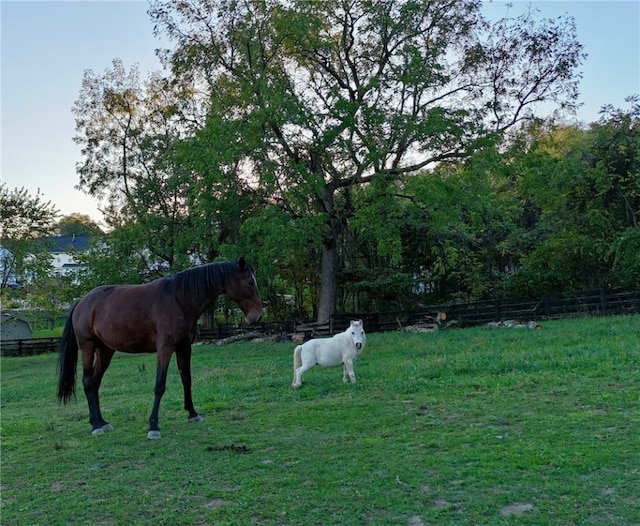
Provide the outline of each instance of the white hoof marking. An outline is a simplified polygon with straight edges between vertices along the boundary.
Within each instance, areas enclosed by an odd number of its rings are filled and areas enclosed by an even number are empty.
[[[92,431],[92,435],[94,436],[98,436],[104,434],[105,432],[112,431],[114,427],[110,424],[106,424],[100,428],[97,428]]]

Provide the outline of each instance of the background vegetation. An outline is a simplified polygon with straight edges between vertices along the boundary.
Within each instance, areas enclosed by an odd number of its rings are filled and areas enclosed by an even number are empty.
[[[96,236],[92,252],[82,255],[86,271],[67,282],[31,281],[41,289],[22,292],[43,304],[74,300],[97,284],[141,282],[200,263],[245,255],[257,270],[262,293],[268,305],[267,318],[311,317],[325,320],[334,311],[377,311],[458,299],[473,300],[507,296],[537,297],[553,291],[640,285],[640,125],[640,103],[632,93],[625,108],[604,107],[597,123],[574,123],[569,119],[576,108],[583,52],[571,18],[541,19],[535,11],[489,23],[475,0],[409,0],[376,3],[344,0],[274,2],[221,0],[176,2],[151,1],[149,13],[156,29],[175,46],[159,52],[167,69],[144,78],[117,59],[103,74],[86,71],[74,109],[78,143],[82,149],[78,187],[101,201],[108,233]],[[24,243],[41,235],[40,224],[52,214],[45,206],[37,217],[4,205],[13,195],[3,189],[3,244],[24,253],[46,254]],[[36,269],[16,268],[21,277]],[[3,295],[22,294],[2,288]]]
[[[370,333],[364,353],[356,363],[358,385],[341,384],[341,370],[312,368],[300,390],[292,390],[292,344],[258,343],[195,347],[193,360],[195,405],[205,416],[204,424],[187,424],[178,372],[172,368],[161,411],[162,440],[146,440],[147,419],[153,399],[154,356],[117,354],[103,382],[103,411],[116,430],[100,437],[91,437],[85,400],[80,392],[77,405],[58,407],[55,398],[55,355],[2,359],[2,524],[8,526],[124,524],[309,525],[459,525],[542,524],[639,524],[637,440],[639,433],[640,356],[637,351],[640,316],[548,321],[540,331],[477,328],[426,334]]]

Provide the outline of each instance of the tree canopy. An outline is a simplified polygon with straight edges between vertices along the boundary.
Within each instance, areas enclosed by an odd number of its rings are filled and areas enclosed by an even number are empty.
[[[313,242],[320,251],[318,319],[328,319],[335,307],[341,243],[345,234],[344,225],[354,213],[351,189],[369,183],[391,189],[403,174],[415,173],[442,161],[461,160],[494,143],[509,128],[535,115],[536,103],[551,102],[572,109],[577,95],[577,69],[583,57],[571,19],[538,20],[531,14],[491,25],[481,17],[480,2],[408,0],[393,2],[329,0],[320,2],[214,1],[189,0],[176,5],[170,2],[153,2],[149,12],[158,30],[176,41],[176,49],[167,55],[174,75],[180,80],[197,83],[210,94],[209,123],[215,123],[207,145],[216,159],[233,150],[236,161],[270,198],[269,205],[281,208],[294,220],[305,216],[321,217],[322,226]]]
[[[142,82],[136,68],[127,71],[119,60],[101,76],[87,71],[76,106],[77,142],[83,146],[79,188],[111,200],[106,214],[112,230],[109,243],[118,260],[110,267],[130,281],[185,267],[193,262],[245,254],[259,270],[272,311],[286,308],[293,296],[296,311],[325,321],[336,309],[372,309],[430,299],[474,299],[507,293],[536,294],[559,287],[621,283],[632,275],[632,254],[614,233],[623,230],[626,239],[637,240],[637,167],[619,151],[637,152],[637,101],[630,111],[609,108],[592,127],[554,126],[542,118],[550,109],[570,114],[576,107],[583,51],[571,18],[541,19],[536,12],[491,23],[482,17],[481,2],[451,0],[345,1],[186,0],[180,3],[153,0],[149,12],[157,30],[176,44],[163,52],[168,77],[153,75]],[[618,265],[620,280],[613,280],[605,265]]]
[[[4,184],[0,184],[0,292],[7,293],[8,285],[17,286],[36,285],[32,288],[33,296],[37,295],[38,288],[46,288],[50,277],[51,257],[42,239],[53,232],[59,212],[50,201],[46,201],[39,192],[32,196],[25,188],[9,188]]]

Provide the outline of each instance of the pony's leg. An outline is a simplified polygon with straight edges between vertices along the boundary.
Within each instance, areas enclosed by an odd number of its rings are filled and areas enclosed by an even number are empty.
[[[109,366],[114,353],[113,350],[103,346],[96,348],[95,343],[89,342],[84,344],[82,351],[83,375],[83,385],[89,408],[89,420],[92,426],[92,435],[99,435],[114,428],[102,418],[100,407],[99,396],[99,390],[103,376]]]
[[[189,414],[188,420],[191,422],[202,422],[203,418],[195,410],[192,398],[191,381],[191,346],[183,348],[176,351],[176,355],[177,363],[183,385],[184,395],[184,408]]]
[[[147,437],[150,439],[157,439],[161,438],[159,427],[159,411],[160,403],[166,389],[166,384],[168,368],[171,354],[171,350],[165,350],[159,349],[158,352],[155,391],[154,389],[155,396],[153,408],[149,420],[149,429]]]
[[[317,363],[314,361],[305,361],[303,358],[302,365],[295,370],[295,378],[292,387],[297,388],[302,385],[302,376],[305,372],[313,367]]]
[[[348,360],[344,362],[344,372],[343,381],[347,382],[346,381],[347,376],[352,383],[356,383],[356,378],[354,370],[353,361],[354,360]]]

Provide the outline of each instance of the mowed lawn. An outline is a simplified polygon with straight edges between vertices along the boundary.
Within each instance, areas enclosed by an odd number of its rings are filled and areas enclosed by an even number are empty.
[[[60,407],[55,397],[57,355],[1,359],[1,415],[2,423],[1,525],[413,525],[640,525],[640,315],[542,322],[543,330],[470,328],[449,330],[433,334],[369,333],[366,349],[356,363],[357,385],[343,384],[341,368],[308,370],[301,389],[291,389],[293,344],[257,342],[194,347],[193,367],[195,407],[206,417],[202,424],[188,424],[182,406],[182,388],[174,361],[160,412],[161,441],[146,439],[155,375],[155,355],[116,355],[101,389],[103,414],[116,429],[102,436],[92,437],[82,388],[75,403]]]

